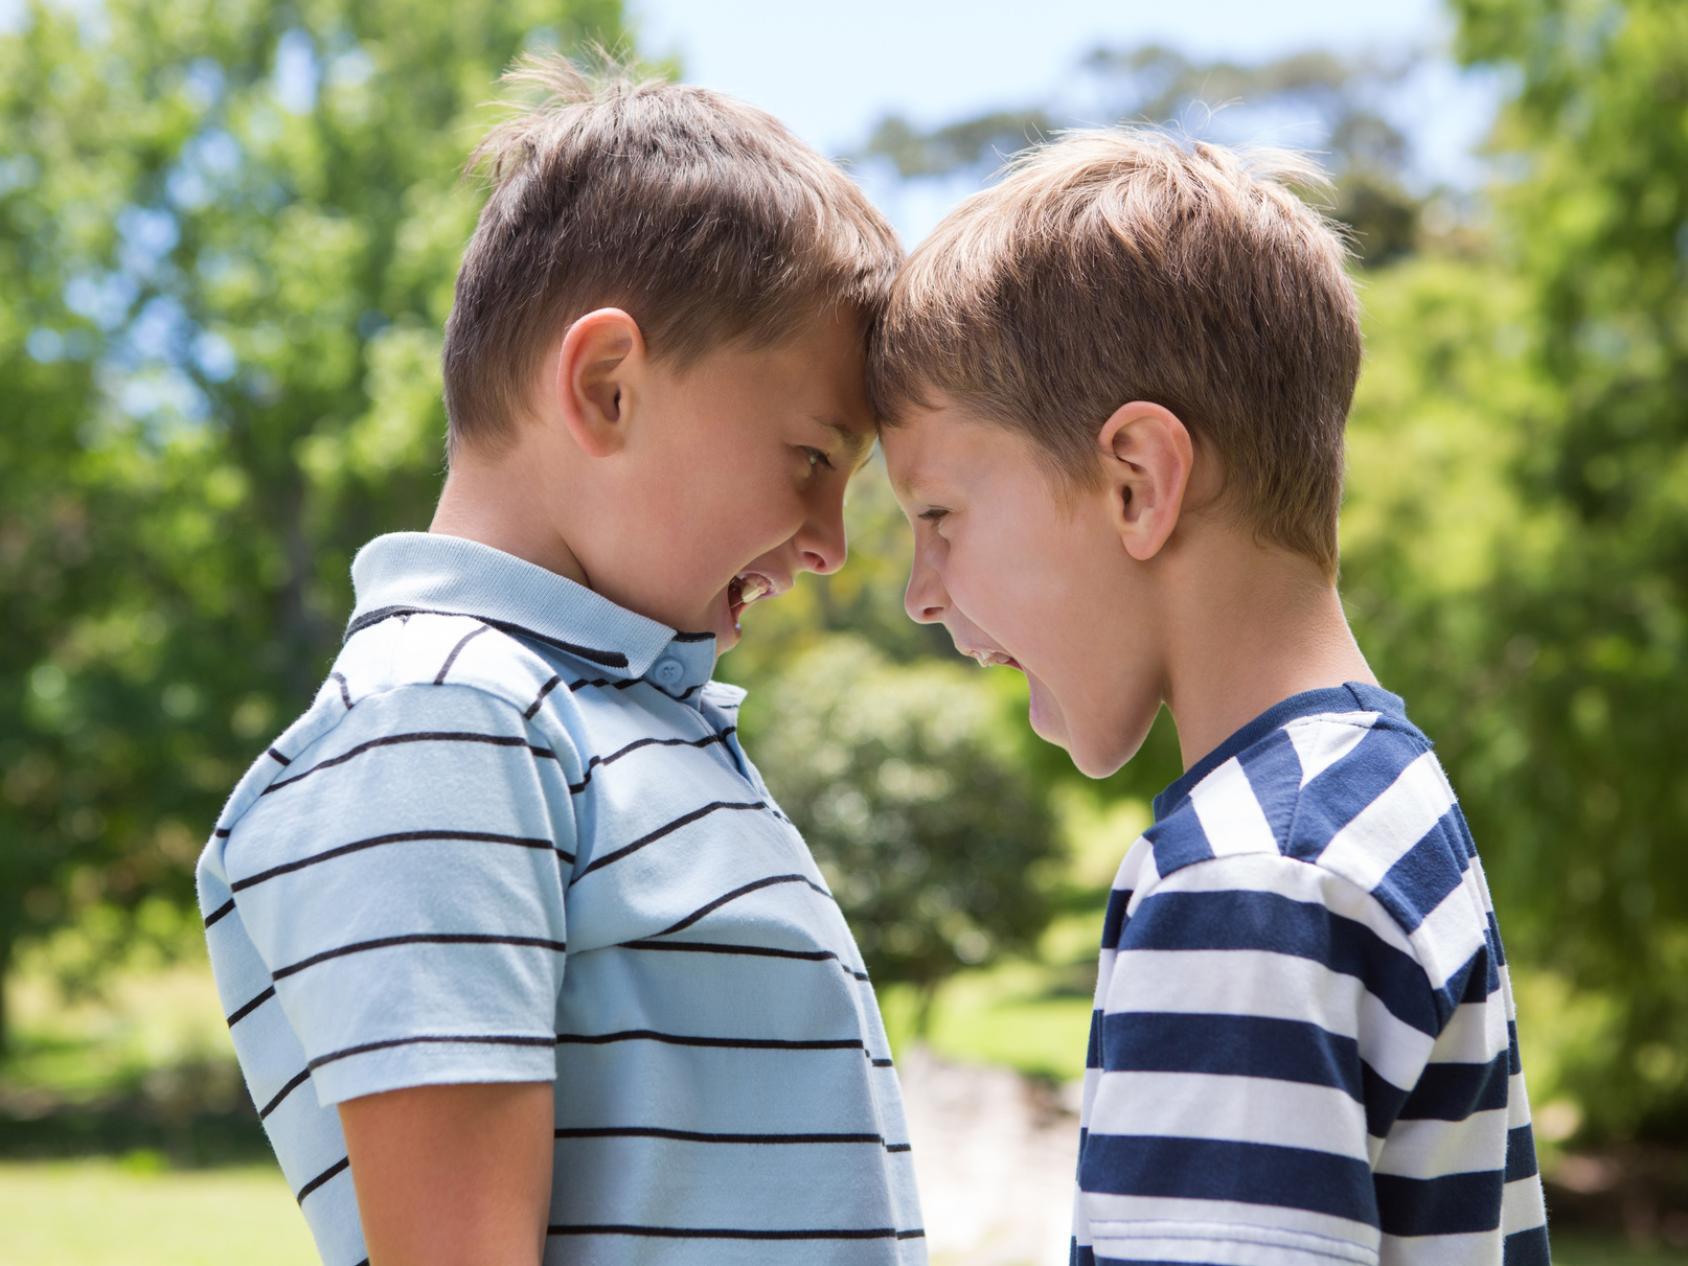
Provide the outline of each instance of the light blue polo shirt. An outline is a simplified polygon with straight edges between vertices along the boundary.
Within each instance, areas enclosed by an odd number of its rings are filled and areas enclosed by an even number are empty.
[[[553,573],[489,547],[450,536],[408,533],[374,539],[352,564],[357,601],[344,647],[310,709],[276,740],[235,788],[196,872],[210,958],[242,1071],[275,1152],[328,1266],[352,1266],[367,1259],[336,1104],[355,1097],[424,1083],[555,1081],[555,1147],[547,1263],[917,1263],[926,1257],[902,1104],[873,990],[840,910],[803,842],[740,747],[734,722],[743,691],[712,681],[714,637],[674,632]]]

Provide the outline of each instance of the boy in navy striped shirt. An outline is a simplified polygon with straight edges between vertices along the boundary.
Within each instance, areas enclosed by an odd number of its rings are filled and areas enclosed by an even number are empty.
[[[893,483],[916,534],[906,605],[915,621],[943,623],[963,653],[1026,673],[1032,727],[1098,778],[1135,754],[1163,702],[1175,721],[1187,771],[1154,800],[1154,822],[1124,857],[1106,916],[1085,1087],[1072,1246],[1074,1263],[1539,1265],[1549,1247],[1507,970],[1480,863],[1449,783],[1399,698],[1378,686],[1348,629],[1335,585],[1344,428],[1361,358],[1356,303],[1338,234],[1285,187],[1316,182],[1317,172],[1292,156],[1177,145],[1151,132],[1079,132],[1034,152],[948,217],[903,267],[870,352],[870,379]]]
[[[846,177],[761,111],[692,87],[582,76],[558,60],[528,68],[548,97],[494,132],[479,152],[494,186],[462,264],[443,354],[452,461],[431,532],[378,537],[353,562],[356,601],[343,649],[310,709],[273,743],[235,790],[202,857],[197,878],[212,963],[243,1075],[327,1266],[493,1263],[921,1263],[925,1248],[896,1076],[862,959],[821,874],[738,742],[740,690],[710,680],[718,652],[736,642],[745,608],[844,562],[843,488],[874,439],[864,388],[865,339],[900,257],[891,231]]]

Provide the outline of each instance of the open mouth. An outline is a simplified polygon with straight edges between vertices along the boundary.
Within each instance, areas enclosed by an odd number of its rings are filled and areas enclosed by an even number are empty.
[[[755,602],[771,595],[775,588],[773,582],[759,573],[745,572],[733,578],[728,587],[727,597],[731,617],[736,630],[743,611]]]
[[[1013,657],[997,650],[977,648],[962,648],[962,653],[972,658],[983,667],[1006,666],[1024,671],[1023,666]]]

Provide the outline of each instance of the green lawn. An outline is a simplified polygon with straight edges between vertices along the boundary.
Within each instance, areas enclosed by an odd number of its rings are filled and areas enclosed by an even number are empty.
[[[4,1227],[6,1266],[179,1266],[307,1266],[318,1261],[303,1217],[274,1165],[199,1171],[148,1171],[148,1166],[105,1160],[32,1163],[0,1162],[0,1226]]]

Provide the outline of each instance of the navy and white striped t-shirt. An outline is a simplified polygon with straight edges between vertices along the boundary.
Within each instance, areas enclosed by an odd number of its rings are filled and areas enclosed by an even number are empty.
[[[353,1266],[367,1258],[336,1104],[357,1096],[430,1083],[554,1081],[555,1145],[547,1262],[920,1264],[926,1256],[901,1099],[873,991],[850,933],[809,852],[738,745],[734,715],[744,692],[712,681],[714,638],[673,632],[548,571],[483,545],[442,535],[400,534],[371,541],[352,565],[358,601],[344,647],[314,703],[238,784],[200,861],[197,877],[212,965],[245,1081],[327,1266]]]
[[[1539,1266],[1550,1254],[1508,973],[1485,880],[1465,820],[1428,740],[1407,720],[1399,697],[1371,685],[1353,683],[1294,696],[1255,719],[1157,797],[1153,825],[1130,847],[1114,883],[1104,929],[1084,1094],[1072,1256],[1074,1262],[1427,1266]]]

